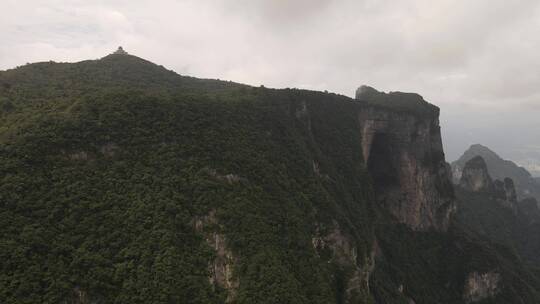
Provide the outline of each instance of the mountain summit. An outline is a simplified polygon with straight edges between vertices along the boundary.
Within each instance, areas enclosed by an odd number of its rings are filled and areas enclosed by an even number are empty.
[[[113,54],[120,55],[128,55],[128,54],[120,45],[118,48]]]

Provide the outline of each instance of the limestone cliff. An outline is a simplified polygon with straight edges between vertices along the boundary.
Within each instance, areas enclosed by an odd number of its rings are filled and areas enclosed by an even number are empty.
[[[208,245],[214,249],[216,254],[214,259],[208,267],[211,276],[208,278],[210,283],[214,286],[224,289],[227,293],[226,303],[230,303],[235,299],[237,290],[239,285],[238,279],[234,277],[233,270],[235,258],[231,250],[228,248],[226,238],[224,234],[219,232],[219,223],[218,223],[215,210],[212,210],[208,215],[201,217],[197,217],[194,221],[194,226],[195,230],[203,234]]]
[[[493,182],[491,178],[488,173],[487,166],[483,158],[478,155],[467,162],[461,173],[460,186],[465,189],[469,191],[476,192],[494,192],[494,187]]]
[[[356,99],[364,105],[359,114],[363,154],[366,164],[374,182],[377,200],[401,222],[416,230],[424,230],[432,228],[439,230],[446,230],[451,215],[455,209],[454,195],[448,167],[445,161],[439,125],[439,109],[425,101],[420,95],[400,92],[382,93],[370,87],[362,86],[357,90]]]
[[[498,180],[493,181],[490,175],[485,161],[481,156],[477,156],[467,161],[461,173],[461,177],[459,183],[460,187],[468,191],[475,192],[482,192],[487,194],[492,197],[503,206],[511,209],[515,214],[518,210],[516,189],[513,180],[510,178],[506,178],[502,181]]]

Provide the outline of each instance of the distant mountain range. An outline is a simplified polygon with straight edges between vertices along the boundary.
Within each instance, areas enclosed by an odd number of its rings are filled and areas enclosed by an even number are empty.
[[[504,180],[504,178],[509,177],[515,182],[517,194],[519,199],[529,198],[532,197],[540,201],[540,178],[534,177],[524,168],[511,161],[502,159],[501,157],[487,147],[479,144],[474,144],[456,161],[451,164],[454,183],[458,183],[462,173],[465,163],[476,156],[480,156],[485,160],[490,175],[493,179]]]

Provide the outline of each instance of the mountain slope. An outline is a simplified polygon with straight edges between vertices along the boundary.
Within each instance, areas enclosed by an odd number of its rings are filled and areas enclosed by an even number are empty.
[[[506,246],[517,252],[519,256],[529,264],[540,265],[540,260],[538,256],[538,250],[540,250],[540,212],[535,199],[531,198],[517,201],[512,181],[508,179],[503,183],[498,181],[492,182],[486,164],[479,155],[467,162],[464,169],[460,184],[456,189],[459,205],[456,221],[460,222],[460,226],[490,240],[495,243]],[[473,187],[480,184],[485,187]]]
[[[481,156],[486,162],[490,176],[494,179],[503,180],[507,177],[512,179],[515,183],[518,196],[520,199],[530,197],[540,200],[540,183],[532,177],[530,173],[525,169],[516,165],[513,161],[504,160],[488,148],[479,144],[475,144],[470,147],[459,159],[451,164],[455,182],[460,180],[461,172],[466,162],[476,156]]]
[[[6,85],[1,97],[14,105],[10,111],[3,112],[1,157],[2,233],[2,273],[1,298],[10,303],[38,302],[55,303],[63,300],[171,303],[219,303],[228,298],[241,303],[322,303],[369,300],[358,269],[370,255],[373,233],[369,224],[373,212],[366,206],[372,191],[362,161],[360,143],[354,139],[357,122],[354,113],[358,105],[341,96],[294,90],[278,91],[241,86],[226,82],[198,80],[179,76],[135,57],[113,55],[97,61],[68,64],[40,64],[2,73],[1,78]],[[298,117],[308,99],[310,118],[309,127]],[[60,84],[71,89],[43,91],[52,84]],[[312,244],[314,238],[321,240],[318,254]],[[354,275],[355,286],[347,286]]]
[[[452,220],[455,202],[444,161],[438,123],[438,109],[414,95],[376,93],[382,100],[354,100],[340,95],[300,90],[275,90],[181,76],[132,55],[111,55],[99,60],[72,64],[40,63],[0,72],[0,178],[0,298],[3,303],[407,303],[470,303],[468,285],[494,272],[501,278],[492,293],[479,298],[496,303],[537,303],[539,298],[537,277],[527,269],[513,252],[467,233]],[[403,107],[397,105],[403,96],[415,97]],[[395,171],[385,171],[381,164],[387,159]]]

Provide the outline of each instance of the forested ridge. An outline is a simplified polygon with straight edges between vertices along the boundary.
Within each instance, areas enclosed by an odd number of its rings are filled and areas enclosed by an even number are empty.
[[[71,64],[49,62],[30,64],[0,73],[0,303],[252,303],[410,303],[463,303],[463,286],[467,272],[496,269],[504,276],[500,293],[485,303],[539,303],[537,269],[525,267],[518,255],[502,245],[477,236],[454,222],[448,232],[417,232],[395,223],[389,214],[375,203],[372,182],[364,164],[356,112],[364,103],[338,94],[292,89],[275,90],[216,80],[204,80],[180,75],[131,55],[110,55],[105,58]],[[343,253],[330,245],[331,234],[352,249]],[[216,276],[215,260],[225,260],[225,277]],[[351,290],[351,279],[367,274],[369,279]]]

